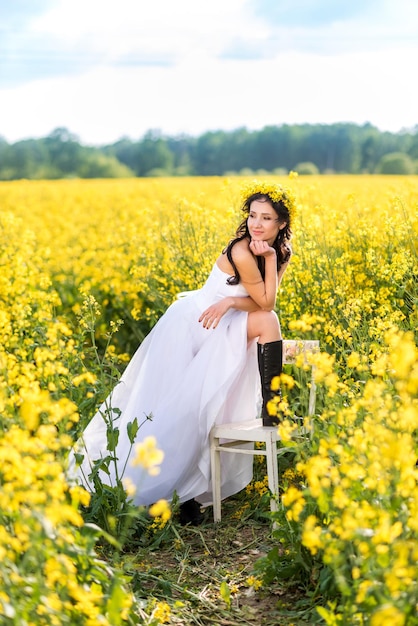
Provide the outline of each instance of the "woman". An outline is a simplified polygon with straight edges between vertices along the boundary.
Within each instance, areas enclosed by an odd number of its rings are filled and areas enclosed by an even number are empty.
[[[218,258],[207,281],[203,287],[171,305],[139,347],[115,388],[85,430],[82,438],[84,459],[77,472],[86,487],[92,489],[88,479],[93,461],[106,455],[107,440],[106,433],[110,414],[120,432],[116,453],[118,464],[113,476],[101,475],[103,482],[114,482],[116,473],[129,479],[136,487],[135,504],[148,505],[160,499],[171,500],[175,491],[180,501],[180,522],[199,523],[202,519],[199,505],[211,502],[209,434],[214,423],[252,420],[259,414],[261,380],[263,425],[274,425],[274,419],[268,415],[267,402],[272,396],[270,385],[272,378],[280,374],[282,365],[282,341],[279,321],[274,311],[278,287],[292,255],[289,243],[294,204],[289,192],[274,184],[255,181],[245,187],[243,209],[245,217],[234,238]],[[142,468],[132,466],[129,456],[132,447],[126,426],[136,418],[143,423],[136,437],[137,442],[152,434],[165,455],[158,476],[145,475]],[[225,456],[223,470],[222,498],[238,492],[250,482],[252,477],[252,459],[246,457],[237,461]]]

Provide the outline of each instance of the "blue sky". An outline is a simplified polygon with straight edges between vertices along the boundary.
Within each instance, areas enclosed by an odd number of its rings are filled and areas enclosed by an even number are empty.
[[[369,122],[384,130],[397,131],[418,125],[416,68],[418,64],[418,3],[411,0],[180,0],[14,0],[0,0],[0,135],[12,142],[29,137],[45,136],[58,126],[65,126],[85,143],[96,144],[112,143],[124,135],[138,140],[150,128],[170,135],[187,134],[196,135],[209,130],[239,128],[258,129],[268,125],[306,123]]]

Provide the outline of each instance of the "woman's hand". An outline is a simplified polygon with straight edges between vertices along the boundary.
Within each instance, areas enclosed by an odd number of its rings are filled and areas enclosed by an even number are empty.
[[[256,256],[262,256],[266,258],[273,255],[277,255],[275,249],[269,246],[268,242],[261,240],[251,240],[249,247],[252,253]]]
[[[227,297],[214,304],[209,307],[204,311],[202,313],[199,320],[203,325],[204,328],[208,329],[212,328],[215,329],[223,315],[233,306],[233,301],[231,297]]]

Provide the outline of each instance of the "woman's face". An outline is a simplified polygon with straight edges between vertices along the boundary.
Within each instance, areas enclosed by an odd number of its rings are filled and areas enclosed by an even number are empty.
[[[279,223],[278,215],[269,202],[265,201],[255,200],[251,202],[249,213],[247,220],[248,229],[252,240],[261,241],[267,241],[271,246],[279,233],[279,230],[285,226],[285,222]]]

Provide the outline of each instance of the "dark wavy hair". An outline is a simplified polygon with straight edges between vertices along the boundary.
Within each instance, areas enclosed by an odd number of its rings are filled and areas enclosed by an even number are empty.
[[[288,209],[283,201],[273,202],[269,195],[261,193],[254,193],[247,198],[242,207],[242,211],[245,217],[236,230],[235,236],[229,243],[223,252],[226,253],[228,259],[234,270],[234,276],[227,278],[227,283],[234,286],[240,282],[240,275],[232,258],[232,249],[235,244],[250,236],[248,228],[247,221],[249,215],[251,203],[256,200],[269,203],[276,212],[280,222],[286,222],[286,226],[280,230],[272,246],[276,250],[277,262],[277,270],[282,264],[286,262],[288,257],[284,255],[281,249],[281,244],[290,240],[292,233],[290,226],[290,217]],[[265,273],[265,261],[263,256],[256,256],[257,263],[264,281]]]

